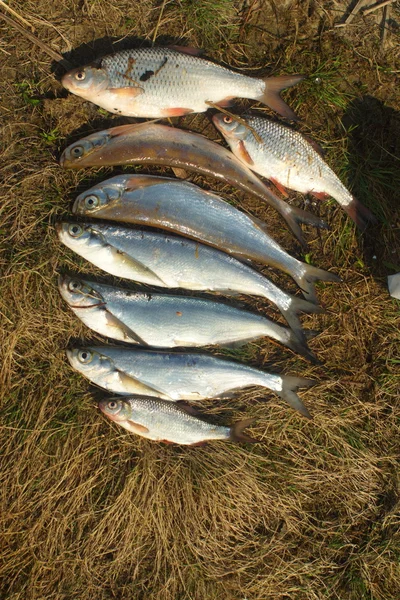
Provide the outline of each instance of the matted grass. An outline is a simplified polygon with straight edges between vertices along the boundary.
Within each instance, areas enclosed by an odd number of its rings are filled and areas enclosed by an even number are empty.
[[[235,351],[218,351],[257,366],[315,378],[319,383],[301,396],[315,417],[308,423],[267,391],[247,391],[231,401],[204,401],[200,406],[221,423],[254,416],[252,434],[263,441],[254,447],[217,443],[199,449],[164,446],[137,438],[105,419],[96,408],[97,393],[68,366],[63,349],[74,341],[101,340],[85,328],[64,305],[57,291],[57,272],[101,273],[59,245],[53,222],[69,214],[71,202],[79,191],[119,170],[63,172],[56,162],[64,146],[86,133],[128,120],[118,119],[62,90],[49,57],[0,22],[0,61],[1,175],[0,202],[1,428],[0,598],[16,600],[70,599],[241,600],[396,600],[400,597],[399,480],[400,306],[388,295],[385,276],[400,270],[399,216],[400,98],[395,28],[385,53],[378,55],[379,33],[373,17],[355,20],[349,29],[337,31],[331,27],[348,3],[292,3],[201,1],[167,2],[160,21],[161,2],[96,1],[52,3],[47,0],[17,0],[11,5],[35,26],[37,35],[56,51],[72,51],[68,58],[76,66],[112,49],[152,38],[157,29],[158,40],[204,45],[210,56],[254,75],[302,71],[312,77],[284,96],[303,118],[299,128],[323,143],[328,161],[380,221],[362,237],[334,201],[309,205],[331,223],[330,232],[306,231],[310,249],[305,258],[320,267],[336,271],[345,281],[340,285],[318,285],[318,295],[328,313],[303,318],[305,326],[322,331],[310,344],[323,363],[315,367],[265,339]],[[269,223],[276,238],[289,250],[304,259],[281,219],[263,204],[215,182],[190,177]],[[174,121],[221,140],[205,115],[200,115]],[[263,300],[246,298],[247,306],[280,318]],[[288,289],[295,290],[288,278],[271,274]],[[303,207],[305,199],[293,193],[293,201]],[[272,114],[267,108],[255,105],[256,110]],[[395,7],[392,19],[400,21]]]

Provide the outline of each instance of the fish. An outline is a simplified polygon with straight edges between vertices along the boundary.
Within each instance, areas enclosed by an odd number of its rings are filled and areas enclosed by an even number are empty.
[[[160,165],[186,169],[221,180],[244,192],[254,195],[268,203],[279,212],[301,244],[306,245],[300,223],[326,228],[327,224],[315,215],[288,204],[271,191],[252,171],[224,147],[199,134],[155,123],[144,123],[123,125],[91,134],[67,147],[60,156],[60,165],[65,168],[79,169],[91,166],[106,166],[142,164]]]
[[[125,398],[102,399],[98,404],[99,409],[111,420],[133,433],[145,438],[160,442],[192,446],[200,446],[211,440],[221,440],[245,443],[254,443],[258,441],[242,432],[253,423],[254,419],[248,419],[236,422],[232,427],[213,424],[199,417],[196,410],[182,403],[175,403],[152,397],[136,396],[130,396]]]
[[[226,68],[198,56],[201,51],[193,48],[177,47],[156,47],[123,50],[96,60],[91,64],[70,70],[61,79],[62,85],[70,92],[92,102],[112,113],[126,116],[144,118],[160,118],[180,116],[192,113],[201,113],[207,111],[212,103],[222,107],[231,105],[234,98],[246,98],[256,100],[268,106],[286,118],[296,120],[297,116],[279,95],[281,91],[297,84],[304,79],[304,75],[297,74],[263,78],[249,77]]]
[[[168,230],[216,247],[242,260],[248,260],[272,266],[292,275],[308,267],[288,254],[268,233],[264,223],[241,212],[211,192],[207,192],[190,183],[148,175],[119,175],[95,186],[78,196],[73,206],[73,212],[82,216],[89,216],[122,222],[150,226]],[[326,273],[321,271],[321,277],[326,278]],[[304,281],[298,284],[304,289]]]
[[[291,189],[305,194],[309,193],[321,200],[332,196],[362,231],[369,223],[377,221],[371,211],[353,196],[321,156],[322,151],[317,144],[300,133],[284,125],[259,116],[246,116],[237,120],[230,116],[219,113],[214,115],[212,120],[227,142],[235,156],[256,173],[270,180],[287,197],[286,189]]]
[[[225,304],[201,298],[136,292],[62,274],[59,278],[59,289],[62,296],[74,313],[91,329],[107,337],[128,343],[159,348],[190,347],[198,347],[208,345],[228,346],[239,345],[267,336],[288,347],[316,363],[316,359],[306,345],[301,343],[293,331],[260,315],[232,307]]]
[[[106,272],[119,277],[163,288],[178,288],[199,291],[216,292],[227,295],[245,294],[263,297],[276,305],[300,341],[304,344],[305,338],[298,315],[300,312],[309,313],[321,313],[325,310],[316,304],[289,294],[282,290],[262,274],[231,256],[212,247],[184,238],[167,234],[124,227],[119,225],[99,223],[80,223],[58,222],[56,228],[60,241],[69,248]]]
[[[173,402],[184,400],[199,400],[234,396],[241,389],[256,386],[263,387],[273,391],[304,416],[311,419],[311,415],[296,393],[299,388],[311,387],[316,381],[295,376],[271,374],[243,364],[218,358],[211,355],[180,352],[173,353],[127,347],[97,346],[77,347],[67,350],[67,357],[72,367],[97,386],[119,395],[140,395],[153,396]]]

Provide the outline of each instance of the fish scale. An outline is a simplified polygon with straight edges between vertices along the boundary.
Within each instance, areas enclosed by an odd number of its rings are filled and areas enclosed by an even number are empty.
[[[260,101],[289,118],[294,119],[297,117],[279,96],[280,91],[297,84],[304,78],[300,75],[286,75],[269,78],[256,78],[247,76],[193,55],[193,49],[165,47],[124,50],[97,60],[92,64],[68,72],[62,79],[63,86],[70,91],[102,107],[111,112],[136,117],[158,118],[183,115],[193,112],[204,112],[210,107],[209,102],[227,106],[236,97],[248,98]]]
[[[224,136],[236,157],[255,172],[269,179],[283,192],[288,188],[303,193],[310,193],[320,199],[330,196],[334,198],[361,229],[365,228],[368,222],[375,220],[371,212],[357,200],[343,184],[335,173],[323,159],[317,145],[298,132],[281,124],[262,117],[249,116],[242,118],[241,122],[218,113],[213,118],[214,123]],[[248,127],[242,122],[247,121]]]

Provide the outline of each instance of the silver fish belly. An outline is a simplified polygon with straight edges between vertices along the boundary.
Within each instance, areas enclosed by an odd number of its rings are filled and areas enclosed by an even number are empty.
[[[203,445],[206,441],[217,440],[230,440],[238,442],[255,442],[256,440],[242,433],[245,428],[251,424],[252,420],[248,420],[236,423],[233,427],[220,426],[206,421],[196,414],[193,408],[156,398],[137,396],[122,398],[106,399],[99,402],[99,408],[108,418],[131,432],[151,440],[184,445]]]
[[[267,335],[314,361],[314,357],[306,346],[299,341],[294,332],[262,316],[228,306],[224,304],[198,298],[140,293],[63,275],[59,279],[60,293],[73,311],[87,326],[101,334],[114,339],[130,343],[159,348],[188,347],[196,347],[208,345],[229,345],[233,343],[244,343]]]
[[[305,340],[297,312],[322,312],[321,307],[286,293],[258,272],[233,257],[211,247],[180,237],[126,228],[118,225],[106,225],[102,223],[65,223],[57,224],[59,238],[65,245],[103,270],[116,276],[165,288],[182,288],[191,290],[220,292],[228,295],[243,294],[261,296],[267,298],[278,307],[303,344]]]
[[[238,390],[251,386],[260,386],[272,390],[305,416],[310,417],[309,413],[295,392],[300,387],[310,387],[314,382],[302,378],[272,374],[244,365],[202,354],[172,353],[106,346],[90,347],[84,348],[75,348],[66,352],[71,366],[94,383],[112,392],[127,395],[134,393],[142,393],[172,401],[185,400],[198,400],[223,396],[233,396]],[[132,392],[139,386],[143,387],[141,392]]]

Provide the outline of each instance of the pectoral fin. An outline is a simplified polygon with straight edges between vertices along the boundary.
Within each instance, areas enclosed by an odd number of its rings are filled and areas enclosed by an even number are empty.
[[[249,165],[254,165],[254,162],[250,156],[246,148],[243,140],[240,140],[240,141],[238,145],[238,153],[242,161]]]
[[[112,246],[109,246],[110,251],[117,265],[127,266],[134,270],[137,274],[143,278],[143,282],[164,287],[166,286],[163,280],[159,278],[157,274],[147,267],[126,253],[117,249]]]
[[[145,434],[149,432],[149,429],[146,427],[131,420],[127,420],[125,426],[125,428],[133,433],[140,435],[141,435]]]
[[[129,375],[122,371],[118,371],[119,378],[121,383],[125,389],[126,394],[141,394],[149,396],[154,396],[168,400],[172,399],[162,391],[143,382]]]
[[[124,100],[132,100],[143,93],[144,89],[138,86],[126,86],[128,87],[114,88],[109,88],[108,91],[112,93],[117,99]]]
[[[139,336],[131,329],[114,315],[106,309],[106,317],[107,325],[111,328],[113,328],[123,333],[125,341],[129,342],[136,343],[143,346],[148,346],[147,342]],[[112,331],[110,337],[113,337]]]

